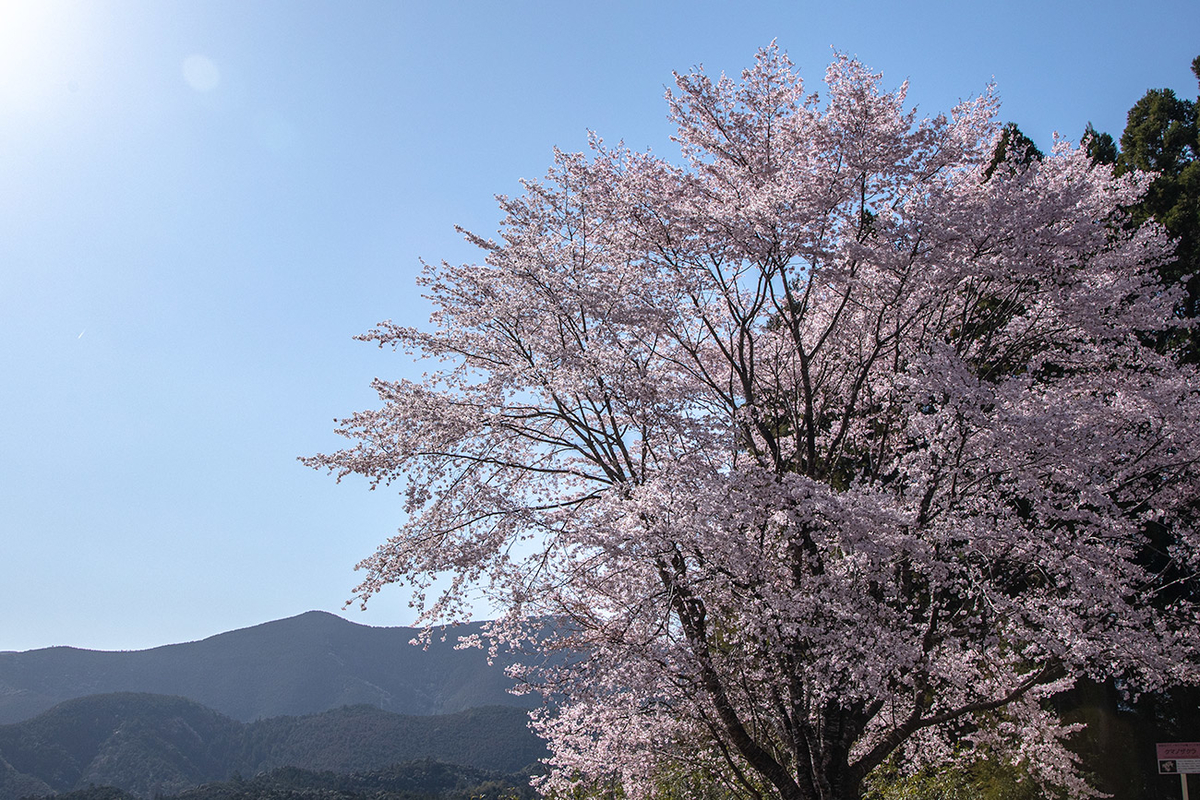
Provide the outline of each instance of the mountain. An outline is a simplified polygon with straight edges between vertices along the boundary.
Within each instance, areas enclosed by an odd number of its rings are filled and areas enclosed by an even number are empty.
[[[200,641],[127,652],[93,651],[67,647],[0,653],[0,724],[23,721],[68,699],[101,693],[134,692],[186,697],[243,723],[274,716],[311,714],[347,705],[364,704],[395,713],[414,715],[446,714],[484,705],[536,706],[538,699],[508,694],[511,683],[502,670],[514,659],[501,655],[491,667],[483,650],[454,650],[458,636],[480,632],[478,622],[450,630],[445,643],[436,638],[426,650],[409,644],[417,628],[363,626],[324,612],[312,611],[298,616],[217,635]],[[0,782],[6,773],[0,763]]]
[[[263,719],[252,723],[240,722],[185,698],[145,694],[119,693],[72,699],[30,720],[0,726],[0,800],[83,790],[93,785],[114,787],[142,798],[176,794],[203,784],[290,767],[341,773],[363,773],[418,759],[430,759],[498,773],[513,773],[528,769],[546,753],[543,742],[528,729],[525,710],[511,706],[478,708],[449,715],[427,716],[398,715],[370,706],[354,706],[306,716]]]

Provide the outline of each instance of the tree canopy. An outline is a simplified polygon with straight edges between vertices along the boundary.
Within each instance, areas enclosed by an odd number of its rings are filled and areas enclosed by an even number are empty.
[[[428,328],[385,322],[362,337],[421,358],[431,371],[423,381],[375,381],[382,405],[342,421],[347,449],[306,459],[312,467],[367,477],[373,487],[400,482],[409,518],[364,564],[363,599],[391,583],[407,584],[427,622],[463,615],[469,585],[483,585],[506,614],[490,630],[495,639],[576,654],[524,677],[563,702],[536,722],[553,749],[544,789],[569,789],[578,779],[618,783],[629,796],[647,796],[674,770],[703,772],[737,796],[837,800],[861,797],[865,778],[898,755],[908,767],[1002,753],[1039,780],[1088,795],[1061,740],[1072,731],[1040,702],[1083,676],[1150,688],[1196,681],[1196,606],[1187,595],[1156,603],[1169,580],[1139,561],[1151,523],[1172,528],[1171,563],[1193,571],[1199,554],[1185,509],[1197,497],[1200,411],[1196,370],[1145,344],[1144,332],[1173,326],[1179,293],[1158,282],[1171,245],[1157,224],[1126,225],[1149,182],[1135,170],[1119,174],[1064,141],[1038,159],[1024,146],[1003,147],[991,93],[922,120],[862,64],[841,56],[827,69],[823,91],[810,92],[783,53],[771,46],[738,79],[683,73],[667,96],[681,154],[677,163],[594,139],[590,154],[557,153],[547,177],[500,201],[505,220],[498,240],[466,234],[484,253],[483,263],[427,265],[421,284],[436,308]],[[435,575],[449,575],[449,589],[429,595]]]
[[[1174,240],[1174,254],[1158,268],[1163,281],[1167,286],[1186,280],[1186,289],[1177,306],[1179,317],[1195,319],[1200,316],[1200,123],[1200,96],[1196,101],[1178,98],[1171,89],[1151,89],[1128,111],[1126,127],[1120,137],[1120,150],[1110,135],[1097,133],[1089,126],[1083,139],[1094,161],[1114,165],[1118,174],[1134,171],[1153,174],[1148,191],[1130,208],[1132,225],[1152,220],[1164,227]],[[1200,363],[1200,331],[1193,329],[1189,338],[1174,337],[1190,362]],[[1200,59],[1199,55],[1192,63],[1192,72],[1200,81]]]

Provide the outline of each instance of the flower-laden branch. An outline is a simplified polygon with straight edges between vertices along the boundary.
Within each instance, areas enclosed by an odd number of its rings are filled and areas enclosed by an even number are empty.
[[[857,799],[868,774],[894,754],[929,760],[986,751],[1037,752],[1039,776],[1086,796],[1061,739],[1066,732],[1037,703],[1078,676],[1118,676],[1145,688],[1196,680],[1196,610],[1187,593],[1162,591],[1200,566],[1188,508],[1200,492],[1200,388],[1195,371],[1144,345],[1142,332],[1167,328],[1180,287],[1159,285],[1154,274],[1170,247],[1153,224],[1131,230],[1121,214],[1147,186],[1134,174],[1118,177],[1063,141],[1041,160],[992,160],[1001,136],[991,91],[942,115],[921,120],[861,64],[841,56],[829,67],[821,94],[807,90],[784,54],[771,46],[740,79],[684,74],[667,97],[682,153],[678,163],[594,141],[590,155],[557,153],[548,177],[499,202],[506,219],[498,241],[467,235],[484,252],[482,264],[426,266],[422,283],[436,310],[427,329],[384,323],[363,337],[421,358],[433,370],[423,383],[377,381],[381,406],[343,421],[348,449],[305,459],[310,466],[404,487],[407,520],[364,564],[363,600],[392,582],[410,585],[425,623],[461,617],[467,592],[480,586],[503,613],[491,628],[495,640],[558,655],[520,674],[558,703],[535,723],[553,748],[544,788],[567,790],[574,780],[617,781],[636,798],[679,769],[711,776],[732,793],[811,800]],[[1151,527],[1170,553],[1171,570],[1147,559]],[[449,575],[450,589],[427,597],[436,575]]]

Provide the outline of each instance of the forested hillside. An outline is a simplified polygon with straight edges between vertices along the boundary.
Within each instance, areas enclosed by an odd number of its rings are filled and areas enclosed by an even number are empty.
[[[442,798],[446,800],[496,800],[505,799],[526,800],[534,795],[525,775],[489,772],[428,760],[420,760],[366,773],[345,774],[288,767],[260,775],[248,780],[238,776],[228,781],[209,783],[175,795],[159,796],[164,800],[174,797],[180,800],[308,800],[357,800],[364,797],[373,800],[423,800],[427,798]],[[57,795],[58,800],[134,800],[135,795],[114,787],[98,786]]]
[[[175,794],[202,784],[258,774],[287,766],[341,773],[378,771],[400,762],[427,758],[499,774],[531,769],[545,753],[544,744],[528,730],[525,710],[512,707],[482,707],[451,715],[418,717],[394,714],[369,706],[355,706],[307,716],[270,718],[247,725],[184,698],[142,694],[110,694],[70,700],[26,722],[0,726],[0,800],[16,800],[27,795],[69,792],[95,786],[112,786],[143,798]]]

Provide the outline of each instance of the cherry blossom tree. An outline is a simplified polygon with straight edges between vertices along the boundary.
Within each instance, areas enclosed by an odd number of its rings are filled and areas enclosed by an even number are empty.
[[[310,466],[402,488],[408,515],[399,532],[364,562],[363,600],[390,583],[409,585],[425,623],[464,618],[471,587],[481,587],[504,614],[490,629],[496,643],[572,652],[523,677],[559,701],[534,721],[553,749],[543,789],[568,789],[577,781],[619,784],[630,797],[650,796],[666,775],[701,775],[734,796],[834,800],[858,798],[874,769],[1005,754],[1040,780],[1088,795],[1062,739],[1071,733],[1042,702],[1080,677],[1118,677],[1133,690],[1197,681],[1197,607],[1146,565],[1147,525],[1170,531],[1171,576],[1195,571],[1200,405],[1196,372],[1145,346],[1140,333],[1173,324],[1178,290],[1154,279],[1170,245],[1158,228],[1120,225],[1148,180],[1134,173],[1119,178],[1064,141],[1044,157],[991,161],[1001,134],[991,91],[940,116],[921,118],[858,61],[837,57],[819,94],[806,89],[785,55],[772,45],[739,80],[686,73],[667,97],[682,156],[674,161],[593,140],[590,154],[558,153],[545,180],[525,183],[523,196],[499,198],[505,221],[497,241],[466,234],[485,254],[480,264],[427,266],[421,283],[436,309],[427,328],[384,322],[363,337],[433,364],[424,381],[375,381],[382,405],[342,421],[348,449],[304,459]]]

